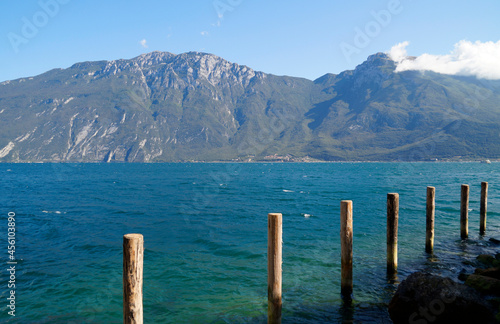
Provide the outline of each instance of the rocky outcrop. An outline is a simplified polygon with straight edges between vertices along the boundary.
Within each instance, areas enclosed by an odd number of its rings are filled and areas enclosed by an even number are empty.
[[[497,295],[498,297],[500,294],[500,280],[488,276],[477,274],[472,274],[467,277],[465,284],[471,287],[485,294]]]
[[[476,268],[473,274],[466,275],[462,275],[459,279],[463,280],[467,286],[469,286],[486,295],[496,296],[500,297],[500,254],[494,255],[481,254],[476,259],[478,268]]]
[[[481,295],[481,294],[472,288],[462,284],[457,283],[448,278],[433,275],[420,272],[416,272],[407,277],[399,286],[389,305],[389,313],[394,323],[417,323],[421,324],[430,323],[494,323],[494,311]]]

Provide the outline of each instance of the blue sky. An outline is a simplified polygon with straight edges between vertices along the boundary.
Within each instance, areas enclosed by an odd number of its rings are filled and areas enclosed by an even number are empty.
[[[313,1],[215,0],[146,0],[140,1],[54,0],[26,1],[2,0],[0,4],[0,81],[36,75],[54,68],[66,68],[77,62],[131,58],[150,51],[167,51],[177,54],[190,51],[201,51],[215,54],[235,63],[246,65],[256,70],[279,75],[287,75],[315,79],[326,73],[336,73],[353,68],[373,53],[389,51],[395,44],[408,41],[407,54],[416,56],[426,53],[441,55],[450,53],[460,40],[496,42],[500,40],[500,0],[470,1],[391,0],[351,1],[317,0]]]

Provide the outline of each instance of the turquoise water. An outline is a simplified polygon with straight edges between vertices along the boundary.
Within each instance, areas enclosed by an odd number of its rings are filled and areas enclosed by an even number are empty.
[[[122,236],[127,233],[143,233],[145,241],[144,280],[144,323],[265,323],[267,308],[267,212],[283,212],[283,322],[296,323],[339,322],[343,321],[391,323],[385,308],[398,283],[413,271],[422,270],[456,277],[460,269],[473,270],[462,260],[473,259],[476,253],[496,251],[487,240],[492,236],[500,237],[500,200],[497,187],[500,182],[500,163],[371,163],[215,164],[0,164],[0,232],[6,241],[8,212],[16,212],[16,319],[7,315],[6,301],[0,305],[0,320],[8,322],[37,323],[122,323]],[[340,297],[340,202],[344,199],[354,200],[354,286],[352,307],[344,306]],[[399,246],[399,272],[396,282],[386,279],[386,195],[389,191],[400,193]],[[425,255],[425,198],[427,185],[436,186],[436,232],[434,256]],[[462,183],[470,184],[469,240],[463,242],[459,239],[460,187]],[[488,230],[483,238],[478,233],[480,181],[489,181]],[[8,298],[7,272],[2,270],[0,297],[4,301]],[[6,243],[0,252],[5,268],[8,257]]]

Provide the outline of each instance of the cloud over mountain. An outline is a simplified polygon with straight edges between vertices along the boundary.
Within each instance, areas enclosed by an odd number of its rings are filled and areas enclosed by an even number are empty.
[[[410,43],[406,41],[398,44],[392,47],[388,54],[397,64],[396,72],[412,70],[417,70],[422,71],[427,70],[450,75],[474,76],[480,79],[500,80],[500,41],[494,42],[482,42],[478,41],[474,42],[463,40],[455,44],[454,50],[450,54],[442,55],[423,54],[417,57],[408,57],[406,48]]]

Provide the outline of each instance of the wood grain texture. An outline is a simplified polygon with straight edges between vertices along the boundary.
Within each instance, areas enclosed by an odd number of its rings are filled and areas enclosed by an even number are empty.
[[[426,210],[426,236],[425,251],[428,253],[432,253],[434,244],[434,234],[435,212],[435,187],[431,187],[427,187]]]
[[[481,191],[480,212],[480,235],[484,235],[486,231],[487,210],[487,206],[488,186],[488,182],[482,182],[481,185]]]
[[[353,266],[352,262],[353,256],[353,205],[351,200],[343,200],[341,203],[341,229],[340,233],[341,243],[341,295],[345,298],[351,298],[353,287]]]
[[[469,185],[463,184],[462,183],[461,190],[461,198],[460,219],[460,225],[461,239],[467,239],[468,237],[468,218],[469,196]]]
[[[268,216],[268,323],[281,323],[282,301],[282,213],[269,213]]]
[[[123,240],[123,308],[124,324],[143,324],[143,303],[142,299],[143,295],[143,268],[144,246],[144,240],[142,234],[125,234]]]
[[[399,193],[388,193],[387,196],[387,274],[393,274],[397,272],[398,260],[397,248],[398,242],[398,229],[399,207]]]

